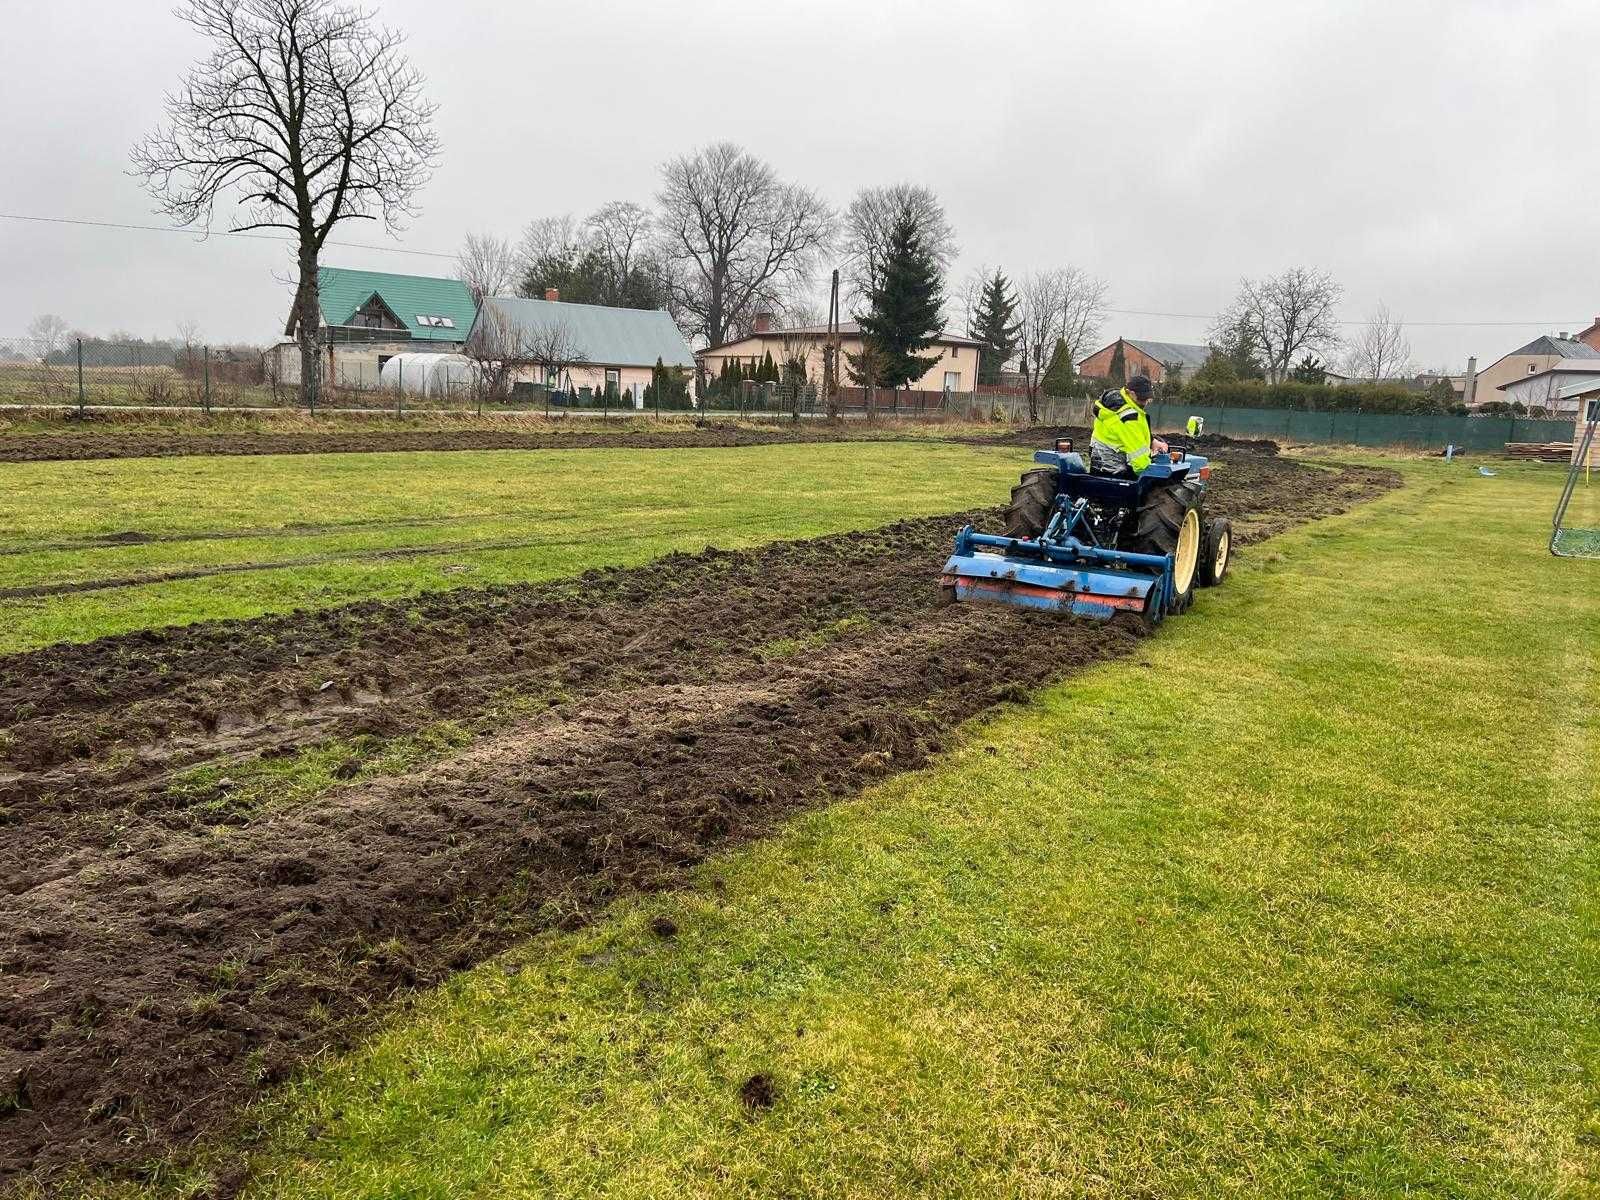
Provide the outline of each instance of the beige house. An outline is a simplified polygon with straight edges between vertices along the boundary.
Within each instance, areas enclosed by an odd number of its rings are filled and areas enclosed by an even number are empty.
[[[1505,355],[1477,374],[1473,396],[1469,404],[1472,408],[1491,401],[1505,399],[1508,385],[1552,368],[1565,359],[1593,359],[1600,365],[1600,350],[1562,334],[1542,336],[1522,347]]]
[[[1581,401],[1594,393],[1596,385],[1600,385],[1600,355],[1594,358],[1562,359],[1548,367],[1525,376],[1515,378],[1499,386],[1500,398],[1511,403],[1520,403],[1529,409],[1545,409],[1552,418],[1579,415],[1583,409]]]
[[[829,332],[825,325],[777,329],[769,314],[758,314],[751,335],[701,351],[697,356],[708,379],[716,379],[727,359],[748,365],[757,365],[768,352],[780,366],[787,359],[804,358],[808,380],[820,385],[824,376],[824,354]],[[938,361],[910,386],[915,390],[962,393],[976,390],[980,341],[948,334],[940,336],[925,355],[939,354]],[[864,346],[858,323],[840,322],[840,346],[844,355],[858,355]],[[848,359],[840,358],[840,384],[850,385]]]

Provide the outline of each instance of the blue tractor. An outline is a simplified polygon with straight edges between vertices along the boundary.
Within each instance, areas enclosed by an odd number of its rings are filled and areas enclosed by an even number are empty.
[[[1069,440],[1062,439],[1051,450],[1034,453],[1035,464],[1013,490],[1003,535],[983,534],[968,526],[957,535],[954,552],[944,566],[941,583],[948,601],[996,602],[1099,620],[1119,618],[1152,628],[1167,616],[1182,613],[1192,605],[1196,587],[1220,585],[1228,568],[1232,542],[1231,524],[1224,518],[1209,518],[1204,508],[1211,469],[1207,458],[1178,449],[1156,456],[1143,474],[1127,479],[1090,474]]]

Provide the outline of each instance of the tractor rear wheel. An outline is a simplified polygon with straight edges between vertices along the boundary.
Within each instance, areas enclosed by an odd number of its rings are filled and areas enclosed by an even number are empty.
[[[1207,523],[1199,573],[1200,586],[1216,586],[1222,582],[1231,560],[1232,539],[1231,524],[1226,518],[1214,518]]]
[[[1048,521],[1057,492],[1059,470],[1053,467],[1042,467],[1025,471],[1020,482],[1012,490],[1011,499],[1005,514],[1004,536],[1012,538],[1035,539],[1042,534]]]
[[[1124,549],[1140,553],[1172,556],[1174,560],[1174,612],[1186,611],[1192,601],[1194,588],[1200,574],[1204,538],[1200,505],[1205,490],[1199,481],[1185,481],[1173,485],[1153,487],[1135,514],[1133,531],[1124,540]]]

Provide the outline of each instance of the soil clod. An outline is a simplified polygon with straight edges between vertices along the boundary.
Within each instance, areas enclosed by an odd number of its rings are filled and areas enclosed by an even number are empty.
[[[757,1073],[747,1078],[741,1086],[739,1092],[740,1099],[745,1108],[752,1112],[772,1108],[776,1102],[777,1096],[776,1083],[770,1075],[765,1073]]]

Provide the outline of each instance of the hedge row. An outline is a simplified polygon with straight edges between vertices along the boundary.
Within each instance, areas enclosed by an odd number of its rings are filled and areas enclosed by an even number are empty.
[[[1393,384],[1378,383],[1337,386],[1294,382],[1270,383],[1259,381],[1216,383],[1205,381],[1180,381],[1161,385],[1156,398],[1163,402],[1181,402],[1198,406],[1285,409],[1307,411],[1356,412],[1391,414],[1431,414],[1452,412],[1457,405],[1427,392]]]

